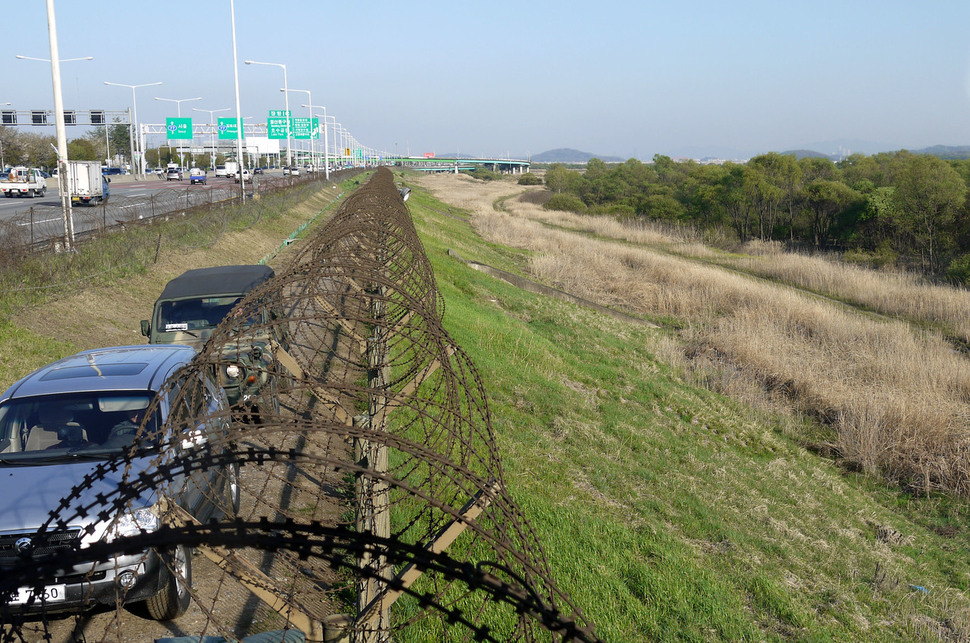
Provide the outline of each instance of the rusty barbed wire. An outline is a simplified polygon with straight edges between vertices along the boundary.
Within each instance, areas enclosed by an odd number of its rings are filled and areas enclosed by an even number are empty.
[[[554,582],[540,540],[507,490],[482,380],[474,365],[442,326],[444,307],[431,266],[389,169],[379,169],[271,280],[249,293],[212,335],[191,365],[177,375],[154,403],[169,406],[158,451],[136,446],[123,458],[101,464],[53,511],[42,532],[61,533],[84,516],[110,523],[146,491],[156,489],[162,499],[178,496],[176,489],[201,472],[224,471],[225,484],[205,490],[224,518],[200,524],[185,509],[162,500],[162,529],[75,549],[53,560],[25,560],[0,579],[0,593],[43,584],[72,561],[109,560],[118,553],[193,547],[215,563],[217,577],[191,590],[199,611],[193,636],[214,632],[230,638],[250,633],[240,621],[241,606],[254,594],[263,600],[255,622],[301,628],[310,640],[382,641],[397,640],[597,640],[591,625]],[[27,614],[9,606],[4,611],[4,640],[27,640]],[[207,379],[241,392],[232,408],[214,406]],[[118,489],[84,502],[99,477],[122,476]],[[125,614],[120,603],[102,638],[118,640]],[[132,461],[149,453],[155,456],[152,468],[133,474]],[[233,485],[241,489],[240,506],[234,506]]]

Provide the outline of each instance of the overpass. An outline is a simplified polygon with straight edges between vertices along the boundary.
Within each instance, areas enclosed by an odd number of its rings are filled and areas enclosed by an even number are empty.
[[[526,160],[491,158],[424,157],[395,157],[389,156],[381,160],[382,164],[408,167],[413,170],[429,172],[450,172],[455,173],[465,170],[470,171],[481,167],[497,172],[507,174],[518,174],[528,172],[532,161]]]

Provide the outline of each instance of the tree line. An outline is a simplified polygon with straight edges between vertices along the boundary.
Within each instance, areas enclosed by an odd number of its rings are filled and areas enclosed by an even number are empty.
[[[967,192],[970,181],[970,160],[946,160],[933,156],[900,151],[867,156],[856,153],[837,163],[828,159],[769,153],[754,157],[745,163],[707,164],[674,161],[668,156],[656,155],[651,164],[632,159],[620,164],[607,164],[598,159],[591,159],[583,172],[554,163],[545,174],[546,187],[553,193],[546,208],[656,220],[726,233],[733,241],[782,241],[793,247],[842,251],[846,259],[878,266],[901,266],[970,285],[970,202]]]

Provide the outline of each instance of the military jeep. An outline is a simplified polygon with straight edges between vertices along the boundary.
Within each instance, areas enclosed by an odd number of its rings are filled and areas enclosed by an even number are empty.
[[[149,344],[185,344],[200,350],[222,322],[233,323],[238,335],[219,349],[216,376],[230,403],[244,421],[259,421],[260,410],[266,411],[269,404],[275,411],[279,409],[277,367],[273,351],[285,351],[287,343],[281,320],[282,315],[278,295],[269,295],[256,312],[246,311],[246,318],[241,318],[242,310],[236,306],[248,293],[276,276],[270,267],[259,265],[233,265],[189,270],[167,284],[155,303],[151,320],[141,320],[141,332],[148,338]]]

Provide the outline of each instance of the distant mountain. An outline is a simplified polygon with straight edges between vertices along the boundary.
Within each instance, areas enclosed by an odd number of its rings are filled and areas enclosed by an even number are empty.
[[[796,159],[809,158],[826,158],[835,161],[841,160],[842,156],[835,154],[826,154],[811,150],[800,149],[796,150],[791,150],[779,153],[784,156],[794,155]]]
[[[970,158],[970,146],[952,146],[936,145],[919,150],[910,150],[914,153],[919,154],[924,154],[936,156],[946,159],[966,159]]]
[[[560,148],[551,150],[532,156],[531,161],[535,163],[585,163],[593,158],[597,158],[605,162],[622,162],[626,160],[618,157],[597,155],[569,148]]]

